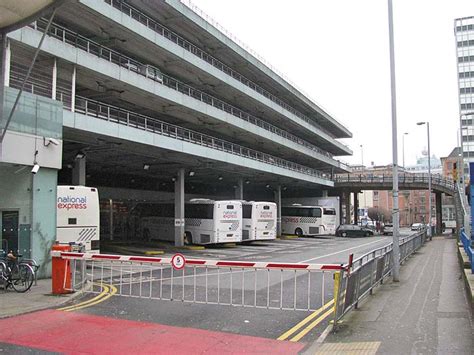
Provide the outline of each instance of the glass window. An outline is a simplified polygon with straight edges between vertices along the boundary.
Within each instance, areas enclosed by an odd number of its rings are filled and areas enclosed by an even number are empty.
[[[247,218],[250,219],[252,216],[252,205],[248,205],[244,204],[242,214],[243,212],[243,218]]]

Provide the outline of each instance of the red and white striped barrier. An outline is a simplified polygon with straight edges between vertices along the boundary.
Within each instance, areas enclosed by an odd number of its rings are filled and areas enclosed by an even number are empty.
[[[186,259],[186,264],[193,266],[207,266],[231,268],[232,267],[241,268],[264,269],[306,270],[339,271],[347,269],[343,266],[338,264],[313,264],[291,263],[265,262],[230,261],[220,260]],[[104,254],[79,253],[75,252],[68,252],[52,251],[51,253],[52,257],[58,257],[63,259],[76,260],[116,261],[125,262],[151,263],[171,265],[171,258],[144,257],[140,256],[131,256]]]

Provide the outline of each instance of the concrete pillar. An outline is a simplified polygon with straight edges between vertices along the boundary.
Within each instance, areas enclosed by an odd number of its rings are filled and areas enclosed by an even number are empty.
[[[243,185],[244,183],[243,178],[239,178],[238,181],[237,186],[235,190],[235,199],[239,200],[243,200]]]
[[[442,193],[438,192],[435,194],[436,214],[436,232],[437,234],[441,234],[442,232]]]
[[[354,212],[353,210],[354,216],[354,224],[357,225],[358,223],[358,209],[359,205],[358,200],[358,193],[356,190],[354,193],[353,191],[354,201]]]
[[[281,221],[281,185],[278,185],[275,191],[274,192],[274,198],[275,202],[277,205],[277,236],[281,236],[282,232]]]
[[[175,183],[175,239],[175,246],[180,247],[184,245],[185,221],[185,192],[184,188],[185,180],[185,171],[182,167],[178,172],[178,174]]]
[[[56,96],[57,80],[57,60],[55,57],[53,62],[52,79],[52,96],[51,96],[53,100],[56,100]]]
[[[342,192],[339,196],[339,224],[343,224],[343,204],[345,200],[344,192]]]
[[[323,198],[327,198],[328,196],[328,190],[322,190],[322,196]]]
[[[72,185],[86,186],[86,158],[85,156],[79,159],[75,159],[72,174]]]
[[[75,112],[75,102],[76,84],[76,67],[74,64],[73,69],[72,77],[71,90],[71,112]]]
[[[350,224],[351,222],[351,214],[350,207],[351,205],[350,192],[347,191],[343,194],[345,194],[345,207],[346,211],[345,216],[345,224]]]

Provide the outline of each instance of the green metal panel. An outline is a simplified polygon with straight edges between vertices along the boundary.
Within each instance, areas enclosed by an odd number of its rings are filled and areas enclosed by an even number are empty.
[[[31,240],[30,236],[31,226],[30,224],[20,224],[19,229],[19,252],[26,258],[30,258],[31,256]]]

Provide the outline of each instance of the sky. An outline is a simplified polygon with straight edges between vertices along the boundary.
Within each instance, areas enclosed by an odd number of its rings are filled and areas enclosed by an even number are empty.
[[[263,58],[353,133],[353,138],[340,140],[353,150],[353,156],[343,156],[337,158],[350,164],[383,165],[392,163],[392,129],[387,0],[224,0],[192,0],[193,4]],[[403,165],[403,135],[406,166],[413,165],[428,145],[426,126],[417,126],[416,122],[429,121],[431,154],[441,158],[447,156],[458,143],[459,125],[459,114],[454,27],[454,18],[474,16],[474,0],[393,0],[397,102],[398,164]]]

